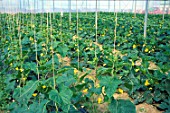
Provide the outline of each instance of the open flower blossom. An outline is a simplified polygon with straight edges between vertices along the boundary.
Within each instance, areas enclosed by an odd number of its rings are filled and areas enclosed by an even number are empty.
[[[149,90],[152,90],[152,87],[150,87]]]
[[[22,68],[21,67],[20,72],[23,72],[25,70]]]
[[[33,93],[32,96],[35,97],[37,96],[37,93]]]
[[[82,90],[82,93],[86,94],[88,91],[87,87],[86,89]]]
[[[75,67],[74,69],[74,74],[77,74],[78,72],[78,71]]]
[[[25,81],[27,79],[24,77],[20,79],[23,81]]]
[[[31,37],[28,39],[31,41],[35,40]]]
[[[84,30],[81,28],[79,28],[79,30]]]
[[[102,102],[102,98],[100,97],[99,96],[97,100],[98,104],[101,104]]]
[[[134,66],[135,65],[133,61],[132,62],[132,66]]]
[[[144,51],[147,52],[150,50],[147,48],[146,47]]]
[[[41,52],[40,56],[44,56],[43,52],[42,54]]]
[[[17,68],[16,66],[15,70],[19,70],[18,66]]]
[[[44,85],[41,87],[44,89],[47,87]]]
[[[124,89],[118,88],[118,92],[121,94],[123,94],[124,91],[122,90]]]
[[[135,49],[137,47],[136,44],[133,44],[133,49]]]
[[[150,85],[149,80],[146,80],[144,84],[145,86],[149,86]]]
[[[135,69],[135,72],[138,72],[139,70],[140,69]]]
[[[78,39],[78,36],[75,35],[71,38],[74,40]]]

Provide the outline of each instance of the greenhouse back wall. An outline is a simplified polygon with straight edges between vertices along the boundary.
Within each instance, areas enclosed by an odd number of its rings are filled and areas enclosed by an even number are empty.
[[[170,0],[79,0],[0,0],[0,113],[170,113]]]

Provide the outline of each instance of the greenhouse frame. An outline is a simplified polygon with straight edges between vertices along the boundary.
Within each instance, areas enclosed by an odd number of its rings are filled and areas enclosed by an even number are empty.
[[[91,113],[170,113],[170,0],[92,0],[0,0],[0,113]]]

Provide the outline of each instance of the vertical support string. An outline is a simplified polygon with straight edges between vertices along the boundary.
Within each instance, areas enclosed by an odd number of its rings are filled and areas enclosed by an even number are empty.
[[[97,0],[96,0],[96,4],[95,17],[95,43],[96,41],[95,48],[95,71],[97,74],[97,50],[96,52],[98,40],[97,37],[97,33],[98,25],[97,27],[98,23],[97,24],[98,20],[97,22],[98,18],[98,6],[97,8],[98,3]]]
[[[19,26],[20,26],[19,22],[19,17],[20,17],[18,12],[18,8],[17,10],[17,14],[19,15],[16,15],[16,19],[17,19],[16,22],[18,29],[18,33],[16,34],[18,38],[19,35],[19,47],[20,45],[20,39],[19,32],[20,34]],[[20,89],[21,85],[21,77],[20,80],[19,84],[20,92],[20,97],[21,95],[21,87]],[[21,56],[21,50],[20,51],[20,58]],[[19,48],[21,49],[21,47]],[[21,76],[22,76],[22,75],[21,74]],[[17,18],[17,17],[18,17],[18,18]]]
[[[115,23],[114,36],[114,49],[113,54],[115,58],[116,48],[116,42],[117,34],[116,36],[117,30],[117,13],[116,11],[115,18]],[[113,57],[113,63],[112,68],[111,75],[114,76],[114,65],[115,61]]]
[[[79,53],[79,42],[78,29],[79,21],[78,8],[78,1],[76,0],[76,11],[77,25],[77,31],[76,29],[77,33],[76,31],[77,35],[76,33],[77,37],[78,49],[77,48],[78,52],[77,50],[78,54],[78,71],[79,69],[79,64],[80,60]],[[78,77],[79,75],[79,70],[78,72]]]
[[[54,54],[54,43],[53,38],[53,34],[52,30],[53,32],[52,20],[52,16],[51,12],[49,13],[50,17],[50,34],[51,44],[51,48],[52,62],[52,66],[53,80],[53,89],[55,90],[56,89],[55,76],[55,67]],[[58,108],[56,103],[55,102],[56,112],[57,113],[58,113]],[[53,13],[53,20],[54,18],[54,11]]]
[[[46,19],[47,19],[46,23],[47,23],[46,27],[47,29],[46,28],[47,32],[46,43],[47,44],[48,44],[48,9],[47,11],[47,15]]]
[[[39,68],[38,63],[39,63],[38,59],[37,46],[36,32],[35,26],[36,25],[32,26],[34,31],[34,43],[35,51],[36,57],[35,55],[36,61],[36,67],[38,80],[38,82],[40,78],[39,71],[38,66]],[[32,16],[31,22],[33,18],[34,21],[34,25],[36,22],[36,18],[35,5],[35,0],[34,1],[34,16]]]
[[[53,79],[53,84],[54,82],[53,86],[54,90],[56,85],[55,82],[55,72],[54,71],[55,67],[54,64],[55,66],[54,57],[54,52],[53,43],[52,30],[52,23],[51,19],[52,21],[51,14],[50,12],[50,32],[51,46],[52,48],[51,49],[52,61],[52,65]]]

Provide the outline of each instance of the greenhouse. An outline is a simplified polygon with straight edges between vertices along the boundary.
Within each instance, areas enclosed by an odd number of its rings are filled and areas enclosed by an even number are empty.
[[[156,0],[83,0],[0,0],[0,113],[91,113],[170,113],[170,0],[165,0],[160,1]]]

